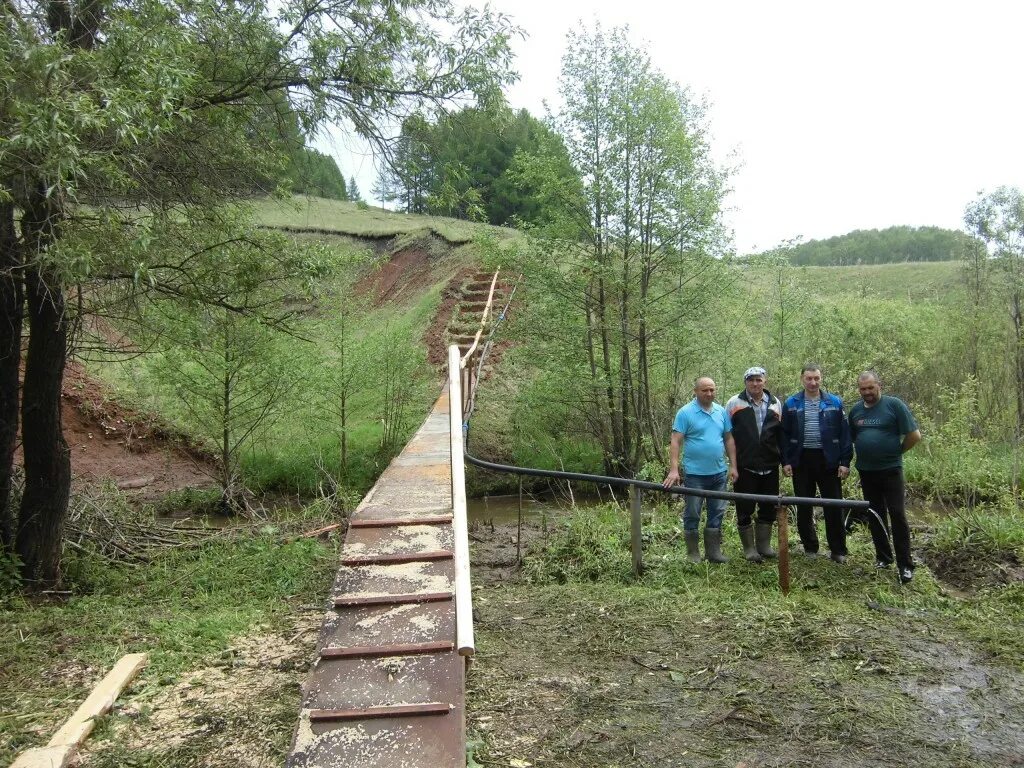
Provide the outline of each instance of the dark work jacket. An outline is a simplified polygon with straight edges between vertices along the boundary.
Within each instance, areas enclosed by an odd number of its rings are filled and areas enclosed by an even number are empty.
[[[833,394],[821,390],[819,406],[819,424],[821,435],[822,448],[826,464],[830,468],[841,466],[850,467],[853,451],[848,420],[844,412],[841,399]],[[783,406],[782,425],[784,434],[783,463],[795,467],[799,466],[803,451],[805,404],[805,392],[801,391],[787,398]]]
[[[783,442],[781,418],[782,410],[781,402],[766,389],[762,395],[768,400],[768,408],[760,436],[757,429],[756,413],[750,404],[750,398],[745,390],[729,400],[726,407],[732,423],[732,433],[735,441],[738,467],[742,469],[750,469],[762,471],[777,468],[781,460]]]

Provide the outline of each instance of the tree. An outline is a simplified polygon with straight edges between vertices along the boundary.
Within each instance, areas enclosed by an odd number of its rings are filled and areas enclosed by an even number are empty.
[[[587,391],[579,393],[593,433],[602,446],[607,473],[632,474],[648,459],[663,459],[665,412],[675,405],[677,379],[699,343],[691,335],[687,317],[703,312],[716,295],[711,277],[721,270],[714,258],[721,246],[722,231],[718,219],[725,178],[712,162],[703,125],[703,108],[654,68],[647,56],[629,42],[626,30],[616,29],[606,36],[599,26],[590,31],[570,34],[559,83],[564,107],[548,121],[563,142],[580,188],[557,176],[550,154],[520,160],[516,178],[540,191],[546,204],[563,211],[551,221],[551,239],[535,244],[522,271],[538,290],[558,296],[560,322],[550,324],[567,332],[559,341],[558,362],[586,383]]]
[[[187,294],[173,301],[153,302],[148,311],[151,329],[156,331],[152,348],[161,354],[158,370],[163,384],[173,390],[187,411],[192,431],[215,445],[219,462],[222,511],[228,515],[246,509],[239,469],[240,453],[278,418],[281,399],[295,383],[297,336],[294,313],[286,308],[285,297],[293,301],[307,292],[311,281],[327,278],[334,270],[329,250],[312,247],[302,248],[284,241],[279,235],[262,232],[257,236],[244,235],[212,243],[199,257],[206,265],[195,265],[195,271],[203,269],[204,290],[215,290],[221,301],[213,302]]]
[[[383,200],[399,203],[406,212],[435,214],[486,221],[498,226],[536,220],[541,215],[534,190],[517,184],[512,177],[516,153],[538,154],[543,143],[549,143],[554,151],[561,150],[562,172],[568,179],[574,172],[556,136],[547,127],[524,110],[484,110],[473,106],[441,116],[433,125],[422,115],[413,115],[403,123],[401,136],[389,166],[384,169],[379,187]]]
[[[359,189],[354,175],[351,175],[347,187],[347,193],[348,199],[354,202],[365,202]]]
[[[784,255],[797,265],[830,266],[851,266],[863,264],[873,264],[957,260],[965,250],[972,247],[973,238],[962,232],[932,227],[919,227],[896,226],[881,230],[859,230],[823,240],[814,240],[804,243],[787,243],[771,251]]]
[[[1024,432],[1024,195],[1019,188],[1003,186],[990,193],[981,195],[965,210],[965,225],[985,243],[989,256],[1002,278],[998,283],[1007,308],[1011,331],[1011,354],[1016,405],[1015,441],[1019,442]],[[975,276],[980,280],[986,265],[975,258]],[[976,290],[981,290],[980,282]]]
[[[328,156],[316,150],[303,146],[300,151],[292,155],[286,177],[294,192],[321,197],[340,200],[347,200],[348,196],[346,183],[333,157]]]
[[[61,539],[70,485],[70,463],[60,421],[61,383],[76,307],[67,305],[67,292],[85,284],[123,283],[138,293],[157,289],[164,279],[216,303],[219,297],[188,276],[194,259],[184,252],[157,265],[151,262],[153,237],[190,221],[201,225],[223,202],[243,198],[284,164],[279,140],[285,107],[295,111],[306,134],[328,121],[340,123],[377,145],[387,147],[386,128],[414,110],[430,110],[473,96],[485,105],[499,101],[501,85],[510,79],[508,38],[515,32],[503,17],[470,9],[456,12],[449,0],[410,0],[398,6],[385,0],[362,2],[287,0],[283,3],[155,0],[11,0],[0,6],[0,90],[4,95],[0,115],[0,264],[4,269],[0,293],[0,388],[0,462],[0,495],[10,484],[17,406],[18,329],[24,300],[30,333],[20,403],[26,483],[13,540],[26,579],[40,587],[58,582]]]

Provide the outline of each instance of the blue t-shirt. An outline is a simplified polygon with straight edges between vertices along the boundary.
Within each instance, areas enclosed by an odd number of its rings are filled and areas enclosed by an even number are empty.
[[[727,468],[724,456],[724,435],[732,431],[731,419],[723,406],[714,402],[709,413],[702,409],[695,397],[691,402],[684,406],[677,412],[673,425],[673,431],[681,433],[684,437],[682,465],[684,474],[701,475],[712,475],[725,472]]]

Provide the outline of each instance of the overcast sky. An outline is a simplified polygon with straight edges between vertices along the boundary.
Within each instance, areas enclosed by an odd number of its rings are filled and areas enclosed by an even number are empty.
[[[510,15],[529,37],[514,44],[521,80],[508,91],[509,103],[542,117],[544,101],[557,104],[558,76],[567,30],[600,22],[605,28],[629,24],[633,43],[647,50],[657,68],[709,101],[713,151],[722,163],[738,164],[725,214],[740,252],[764,250],[790,238],[812,239],[895,225],[961,227],[964,207],[981,191],[1005,184],[1024,187],[1024,99],[1021,90],[1024,2],[985,0],[955,2],[769,2],[749,0],[714,2],[496,0],[490,5]],[[367,197],[375,175],[372,158],[336,139],[332,146],[346,177],[354,173]]]

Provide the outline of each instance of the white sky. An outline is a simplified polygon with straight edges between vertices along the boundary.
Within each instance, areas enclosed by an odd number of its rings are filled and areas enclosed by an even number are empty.
[[[740,252],[763,250],[791,238],[813,239],[893,225],[961,227],[963,210],[979,191],[1005,184],[1024,187],[1024,101],[1022,97],[1024,4],[1009,0],[913,1],[807,2],[604,0],[492,0],[492,6],[512,16],[530,37],[515,44],[520,81],[507,92],[511,106],[543,116],[543,101],[557,103],[557,81],[567,30],[600,21],[606,29],[628,23],[633,43],[646,49],[657,67],[695,94],[709,97],[713,152],[724,164],[733,152],[741,167],[733,178],[726,217]],[[335,140],[333,148],[345,177],[354,173],[367,198],[375,176],[372,158]]]

